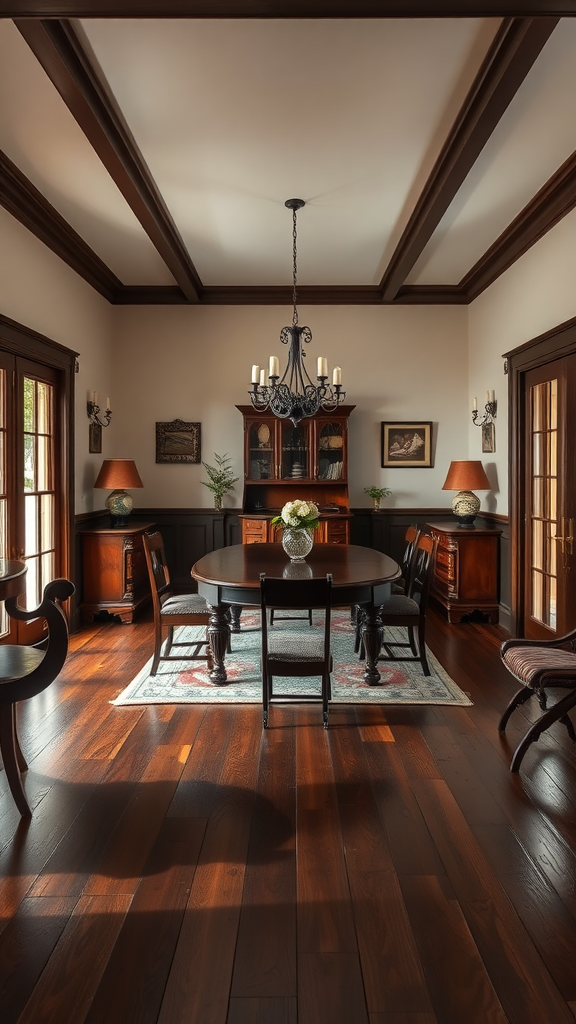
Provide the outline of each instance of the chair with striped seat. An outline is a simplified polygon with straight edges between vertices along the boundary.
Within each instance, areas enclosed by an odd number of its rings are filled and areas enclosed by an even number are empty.
[[[328,703],[331,697],[331,685],[332,657],[330,647],[331,604],[332,576],[328,573],[325,579],[294,580],[270,578],[260,575],[262,648],[263,726],[268,727],[269,704],[274,700],[281,702],[322,702],[324,728],[328,726]],[[323,629],[303,631],[286,628],[270,628],[268,624],[268,611],[272,609],[322,609],[326,614]],[[273,676],[296,677],[321,676],[321,694],[303,694],[273,693]]]
[[[514,639],[503,642],[500,652],[503,664],[515,679],[522,684],[511,700],[500,720],[498,730],[503,733],[513,711],[535,695],[543,713],[530,727],[516,749],[511,761],[510,770],[517,773],[528,747],[539,738],[542,733],[558,720],[565,725],[571,739],[576,741],[576,733],[568,713],[576,704],[576,629],[560,638],[549,641]],[[569,691],[552,706],[548,707],[548,689],[561,688]]]

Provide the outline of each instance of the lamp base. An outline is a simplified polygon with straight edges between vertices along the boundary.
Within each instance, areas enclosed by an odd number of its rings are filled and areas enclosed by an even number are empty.
[[[458,528],[467,529],[474,529],[475,517],[469,516],[463,517],[457,517],[457,524]]]
[[[133,500],[130,494],[122,489],[117,489],[112,491],[106,500],[105,505],[111,516],[111,528],[127,527],[128,523],[128,517],[133,508]]]
[[[469,529],[473,529],[476,516],[480,509],[481,502],[477,495],[470,491],[462,490],[454,497],[452,504],[452,510],[456,518],[460,528]]]

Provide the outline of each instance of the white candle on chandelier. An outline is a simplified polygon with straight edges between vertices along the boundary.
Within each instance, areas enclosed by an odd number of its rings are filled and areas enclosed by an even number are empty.
[[[326,357],[318,357],[317,364],[317,377],[328,377],[328,365]]]
[[[110,403],[110,399],[108,396],[106,399],[106,411],[110,411],[111,408]]]
[[[278,357],[272,356],[269,359],[269,376],[272,377],[274,376],[279,377],[279,361]]]
[[[258,384],[260,379],[260,367],[256,364],[252,364],[251,381],[252,384]]]
[[[98,404],[98,394],[95,390],[93,393],[93,404],[96,405]]]
[[[342,374],[341,367],[335,366],[333,370],[333,375],[332,382],[334,386],[342,384]]]
[[[493,389],[490,393],[490,400],[493,404],[495,400],[495,393]]]
[[[474,397],[473,402],[473,411],[477,411],[478,409],[477,397]]]
[[[265,386],[266,384],[266,373],[265,369],[261,369],[260,372],[260,386]]]

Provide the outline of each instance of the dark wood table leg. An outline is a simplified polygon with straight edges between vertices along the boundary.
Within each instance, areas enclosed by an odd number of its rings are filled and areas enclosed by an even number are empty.
[[[383,636],[383,627],[381,617],[379,613],[379,608],[371,606],[361,606],[361,641],[365,654],[365,664],[364,681],[370,686],[376,685],[380,682],[381,676],[377,666],[378,657],[381,651]]]
[[[232,633],[241,633],[240,621],[242,609],[241,605],[232,604],[230,607],[230,627]]]
[[[227,650],[230,626],[228,618],[230,606],[221,604],[212,606],[212,611],[207,629],[208,637],[212,651],[214,664],[209,673],[210,681],[216,685],[225,685],[227,681],[227,676],[225,668],[225,655]]]

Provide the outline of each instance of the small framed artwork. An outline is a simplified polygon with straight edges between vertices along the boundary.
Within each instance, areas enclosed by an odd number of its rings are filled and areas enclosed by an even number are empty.
[[[200,423],[190,423],[176,419],[170,422],[156,422],[156,463],[201,463],[201,444]]]
[[[89,453],[102,453],[102,426],[97,422],[89,422]]]
[[[432,467],[432,421],[405,421],[403,422],[381,422],[382,431],[381,439],[382,451],[381,467],[395,467],[428,468]]]
[[[495,453],[495,426],[493,422],[486,422],[481,426],[482,436],[482,453]]]

